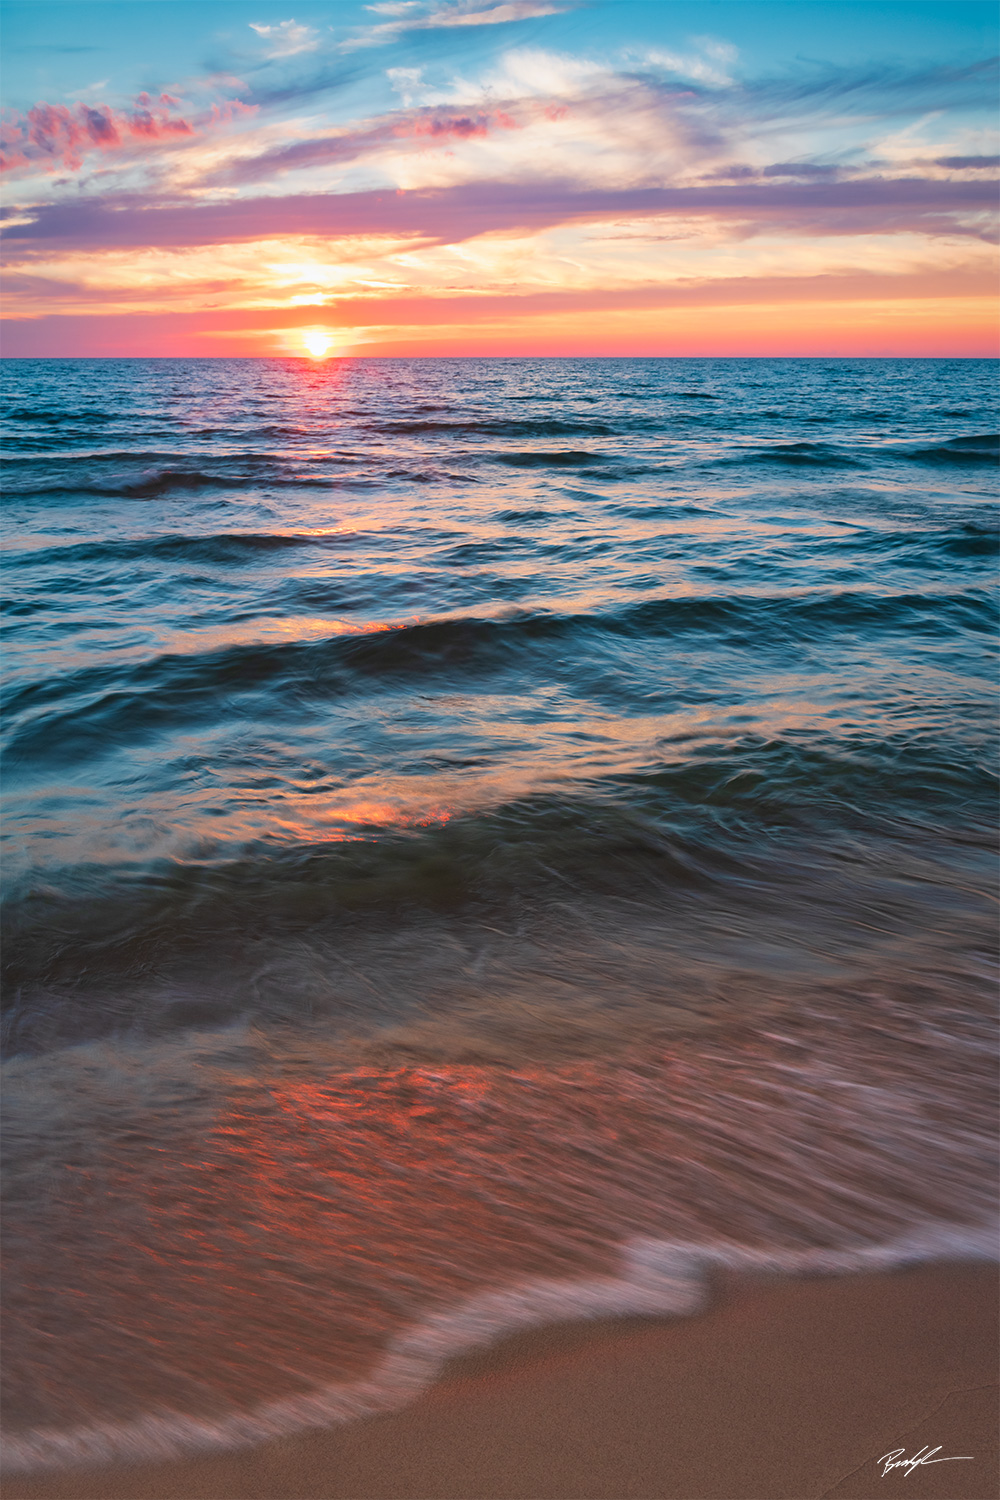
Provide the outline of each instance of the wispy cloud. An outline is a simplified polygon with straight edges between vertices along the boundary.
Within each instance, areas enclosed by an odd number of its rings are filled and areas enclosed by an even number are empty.
[[[68,97],[79,100],[84,100],[95,97],[107,91],[110,80],[106,78],[82,88],[71,91]]]
[[[659,71],[719,87],[732,85],[731,69],[738,57],[738,50],[730,44],[709,37],[691,38],[697,50],[690,53],[681,53],[655,48],[627,53],[626,57],[648,69]]]
[[[498,3],[484,5],[473,0],[429,7],[417,3],[391,3],[370,5],[365,8],[375,13],[392,17],[389,21],[361,30],[340,43],[341,50],[348,51],[391,43],[407,31],[489,26],[561,14],[572,7],[566,5],[549,3],[545,0],[502,0]]]
[[[242,155],[217,167],[205,182],[233,186],[276,178],[287,173],[317,167],[356,162],[386,149],[397,153],[411,149],[420,150],[486,138],[495,132],[522,129],[536,111],[522,109],[520,119],[503,107],[460,112],[442,107],[397,112],[361,127],[321,133],[314,138],[272,148],[260,154]]]
[[[787,117],[790,111],[801,105],[815,118],[846,109],[870,111],[873,119],[913,114],[924,110],[958,108],[966,111],[994,107],[998,77],[998,58],[994,56],[960,64],[938,63],[915,68],[898,63],[875,63],[850,67],[821,63],[803,64],[795,69],[744,82],[740,93],[749,112],[758,116],[766,111],[773,117]]]
[[[310,26],[297,23],[293,18],[274,24],[249,23],[251,29],[259,35],[268,45],[268,56],[275,59],[293,56],[305,52],[316,50],[320,42],[319,34]]]

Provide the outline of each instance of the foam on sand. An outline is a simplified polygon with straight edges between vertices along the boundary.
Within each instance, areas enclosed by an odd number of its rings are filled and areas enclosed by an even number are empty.
[[[4,1469],[11,1473],[86,1463],[137,1462],[174,1459],[190,1454],[224,1451],[318,1428],[324,1428],[393,1411],[407,1405],[436,1379],[449,1359],[483,1348],[511,1333],[558,1322],[633,1316],[689,1316],[703,1309],[708,1299],[708,1274],[713,1270],[805,1276],[880,1271],[944,1261],[997,1260],[998,1225],[928,1224],[884,1243],[825,1249],[769,1250],[720,1243],[700,1245],[638,1237],[625,1245],[619,1275],[580,1280],[538,1279],[475,1296],[429,1318],[395,1337],[371,1377],[356,1382],[332,1384],[301,1396],[261,1404],[250,1411],[212,1422],[165,1411],[123,1423],[107,1422],[64,1430],[36,1429],[5,1442]]]

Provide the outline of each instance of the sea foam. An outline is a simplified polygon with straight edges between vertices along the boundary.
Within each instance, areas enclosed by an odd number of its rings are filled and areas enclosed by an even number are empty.
[[[1000,1226],[928,1223],[884,1243],[788,1251],[723,1243],[699,1244],[640,1237],[625,1243],[618,1275],[583,1279],[536,1279],[470,1297],[407,1329],[393,1339],[371,1375],[359,1381],[333,1383],[303,1395],[267,1402],[212,1422],[181,1413],[155,1412],[125,1423],[105,1422],[65,1429],[36,1429],[3,1442],[3,1468],[9,1473],[93,1463],[161,1461],[193,1454],[232,1450],[314,1429],[322,1429],[396,1411],[413,1401],[439,1377],[448,1360],[482,1349],[515,1332],[564,1322],[631,1317],[687,1317],[704,1310],[709,1300],[708,1274],[719,1268],[734,1273],[823,1276],[885,1271],[938,1262],[1000,1260]]]

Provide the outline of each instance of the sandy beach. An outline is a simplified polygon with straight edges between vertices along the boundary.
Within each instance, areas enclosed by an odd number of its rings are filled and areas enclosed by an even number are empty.
[[[384,1418],[231,1454],[149,1466],[77,1469],[6,1483],[5,1500],[285,1500],[415,1500],[517,1497],[521,1500],[623,1500],[628,1497],[698,1500],[803,1500],[809,1497],[932,1497],[936,1500],[989,1500],[998,1493],[997,1396],[997,1280],[995,1267],[969,1264],[809,1280],[720,1279],[706,1314],[676,1321],[640,1320],[547,1329],[512,1339],[482,1355],[453,1363],[444,1379],[405,1410]],[[879,1457],[898,1450],[900,1461],[937,1449],[936,1463],[884,1472]]]

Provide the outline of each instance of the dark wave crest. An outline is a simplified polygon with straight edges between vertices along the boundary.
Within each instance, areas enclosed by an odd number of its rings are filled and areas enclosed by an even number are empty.
[[[260,554],[278,553],[293,549],[343,545],[349,542],[351,534],[330,533],[326,535],[230,532],[198,536],[169,535],[144,537],[117,541],[109,539],[98,543],[67,544],[26,553],[21,560],[30,567],[49,565],[63,567],[95,562],[161,560],[224,565],[240,565]],[[8,566],[16,565],[18,558],[16,554],[8,561]]]
[[[115,414],[92,408],[77,410],[61,408],[27,407],[20,407],[9,410],[6,414],[8,420],[55,426],[82,424],[98,425],[115,420]]]
[[[253,456],[237,468],[224,462],[215,467],[154,466],[142,469],[89,475],[69,472],[46,481],[8,484],[7,495],[28,499],[89,496],[145,500],[160,498],[173,492],[196,491],[210,488],[248,490],[260,485],[276,488],[312,488],[318,485],[329,487],[338,483],[338,477],[324,474],[294,474],[285,464],[276,464],[265,456]]]
[[[995,466],[1000,458],[1000,437],[994,434],[984,434],[957,438],[938,445],[908,450],[906,456],[926,463],[943,464],[989,464]]]
[[[995,606],[986,593],[889,594],[845,591],[790,599],[786,596],[663,598],[640,602],[606,615],[517,612],[498,618],[455,617],[408,624],[361,627],[358,632],[290,643],[242,645],[205,653],[160,655],[125,670],[85,668],[54,680],[29,683],[11,692],[7,702],[9,732],[5,760],[9,772],[76,763],[145,741],[171,726],[204,724],[215,716],[220,695],[247,700],[247,712],[269,712],[342,698],[375,685],[454,685],[543,664],[556,644],[573,653],[572,679],[596,673],[605,695],[627,696],[635,671],[619,653],[627,641],[661,642],[708,634],[732,648],[756,649],[825,640],[832,630],[860,634],[872,642],[880,632],[954,640],[971,631],[987,637],[996,630]],[[44,719],[37,715],[42,705],[51,705]]]
[[[865,466],[859,454],[848,454],[830,445],[810,442],[776,444],[771,447],[758,449],[749,454],[745,454],[729,462],[754,462],[780,464],[803,467],[828,468],[855,468]]]
[[[606,456],[582,450],[561,450],[545,452],[528,451],[498,454],[494,455],[497,461],[508,466],[517,468],[586,467],[607,462]]]

